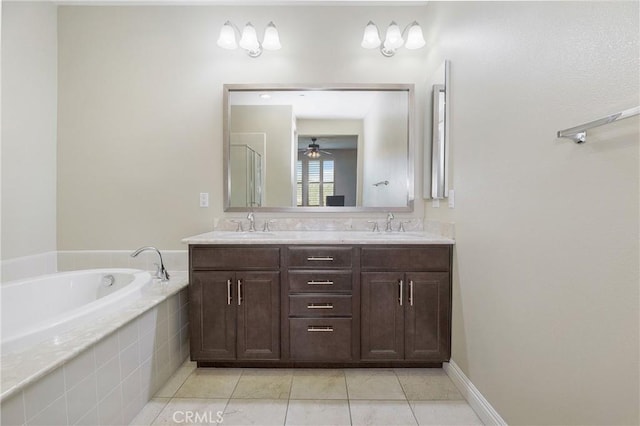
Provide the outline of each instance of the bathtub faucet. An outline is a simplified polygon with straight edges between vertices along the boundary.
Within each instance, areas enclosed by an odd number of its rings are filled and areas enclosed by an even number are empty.
[[[149,246],[141,247],[131,254],[131,257],[135,257],[144,251],[155,251],[158,255],[160,260],[160,264],[155,263],[157,268],[155,276],[160,279],[164,282],[169,281],[170,276],[165,267],[163,263],[161,252],[157,248]]]

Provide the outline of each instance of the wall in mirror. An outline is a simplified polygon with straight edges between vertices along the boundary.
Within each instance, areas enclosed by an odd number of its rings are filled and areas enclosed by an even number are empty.
[[[225,211],[267,210],[272,211],[357,211],[378,210],[411,211],[413,207],[413,148],[411,138],[411,119],[413,107],[413,85],[351,86],[347,88],[261,87],[242,85],[225,85]]]

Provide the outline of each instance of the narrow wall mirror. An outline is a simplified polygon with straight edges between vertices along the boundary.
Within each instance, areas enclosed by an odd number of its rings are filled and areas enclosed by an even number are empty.
[[[292,86],[224,85],[224,195],[225,211],[246,211],[251,210],[281,212],[306,211],[321,212],[394,211],[412,211],[414,198],[412,124],[414,93],[414,85],[381,84],[326,87]]]
[[[448,194],[449,130],[450,115],[449,110],[450,83],[449,72],[449,62],[447,59],[435,74],[440,80],[432,85],[432,133],[431,156],[431,174],[430,197],[433,199],[439,199],[446,198]],[[425,181],[425,188],[429,187]]]

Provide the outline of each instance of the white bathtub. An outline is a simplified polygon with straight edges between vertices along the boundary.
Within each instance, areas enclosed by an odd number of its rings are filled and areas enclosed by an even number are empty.
[[[140,297],[141,288],[153,280],[148,272],[132,269],[92,269],[52,274],[13,282],[2,285],[1,317],[2,321],[2,352],[6,354],[32,345],[48,339],[54,339],[60,334],[130,303]],[[106,282],[111,280],[107,276],[113,277],[113,284],[109,286]]]

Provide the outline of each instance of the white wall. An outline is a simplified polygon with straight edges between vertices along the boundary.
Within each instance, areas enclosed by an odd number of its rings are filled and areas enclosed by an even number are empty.
[[[639,17],[638,2],[429,2],[428,69],[435,70],[445,58],[451,59],[451,144],[456,208],[427,209],[426,218],[442,218],[456,222],[454,277],[453,359],[509,424],[639,424],[639,325],[638,258],[639,179],[638,118],[592,130],[584,146],[556,138],[556,132],[639,104],[638,55]]]
[[[363,121],[364,144],[363,161],[363,205],[368,207],[391,206],[401,207],[407,205],[406,189],[409,173],[406,166],[408,153],[405,142],[407,137],[407,92],[387,92],[377,94],[372,100],[371,106]],[[388,185],[373,185],[382,181],[388,181]]]
[[[212,230],[214,218],[225,216],[222,207],[222,84],[227,83],[415,83],[418,95],[416,117],[422,117],[424,66],[427,50],[410,51],[403,48],[392,60],[360,47],[363,29],[370,18],[384,27],[393,19],[403,26],[424,15],[424,6],[392,7],[315,6],[252,7],[192,6],[140,7],[59,6],[59,75],[58,248],[62,250],[91,249],[123,249],[150,244],[166,249],[183,248],[180,241],[183,237]],[[227,19],[239,26],[250,19],[260,34],[272,19],[279,30],[283,48],[276,52],[266,52],[257,59],[249,58],[242,50],[230,51],[218,48],[215,44],[221,26]],[[211,208],[198,208],[199,192],[210,192]],[[417,203],[413,217],[423,217],[422,203]],[[421,141],[422,122],[418,121],[415,133]],[[416,165],[420,161],[421,149],[416,156]]]
[[[23,3],[3,2],[2,7],[2,205],[1,241],[3,260],[44,253],[56,250],[56,163],[57,55],[57,14],[55,5],[43,2]]]

